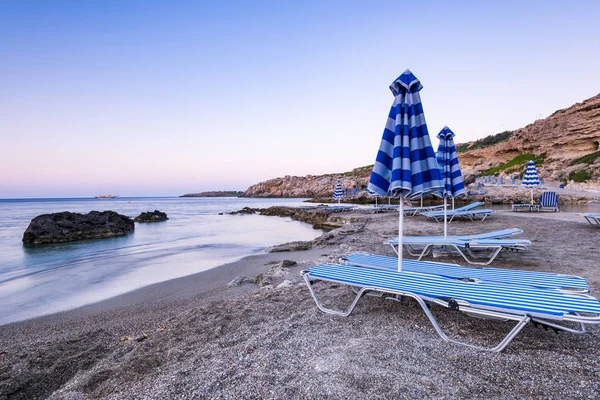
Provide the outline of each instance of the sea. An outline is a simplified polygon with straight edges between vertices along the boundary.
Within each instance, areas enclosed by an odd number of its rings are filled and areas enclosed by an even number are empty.
[[[303,206],[303,199],[192,198],[166,197],[120,198],[103,200],[84,198],[58,199],[0,199],[0,325],[70,309],[93,303],[155,283],[189,275],[235,261],[249,255],[261,253],[268,246],[298,240],[311,240],[323,233],[307,224],[286,218],[254,215],[228,215],[228,213],[246,207],[262,208],[276,205]],[[146,211],[158,210],[167,213],[169,221],[155,223],[136,223],[135,231],[125,236],[110,238],[49,245],[23,245],[22,237],[31,220],[39,214],[67,211],[85,213],[93,210],[101,211],[110,210],[132,217]]]

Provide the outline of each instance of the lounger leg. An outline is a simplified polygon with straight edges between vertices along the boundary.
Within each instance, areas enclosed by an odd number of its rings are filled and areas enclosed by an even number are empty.
[[[360,299],[369,289],[365,287],[361,288],[358,292],[355,298],[352,303],[347,310],[343,311],[336,310],[327,308],[323,306],[318,297],[316,293],[308,276],[304,275],[303,277],[316,304],[319,309],[325,313],[330,314],[342,316],[346,316],[350,315],[353,310]]]
[[[455,248],[464,259],[469,263],[475,265],[487,265],[491,264],[500,252],[502,250],[502,246],[497,246],[494,251],[489,257],[488,261],[486,262],[479,262],[470,260],[463,251],[461,251],[459,247],[455,245],[453,245]],[[477,258],[477,256],[473,254],[469,248],[466,248],[466,251],[472,256],[476,258]]]
[[[462,307],[461,310],[472,314],[490,317],[496,317],[512,319],[518,321],[516,325],[504,338],[499,344],[493,347],[483,347],[449,338],[444,332],[439,325],[423,299],[415,294],[404,292],[388,291],[391,293],[401,296],[411,297],[416,300],[432,324],[437,333],[443,340],[481,350],[499,352],[503,350],[525,326],[530,321],[530,317],[526,316],[518,318],[505,315],[501,313],[497,313]],[[363,287],[358,292],[354,300],[347,310],[341,311],[330,309],[323,306],[315,292],[308,275],[303,275],[304,279],[314,300],[320,310],[328,314],[344,316],[349,316],[360,299],[367,291],[382,292],[376,288]],[[550,324],[548,323],[544,321],[545,324]]]
[[[429,244],[424,247],[422,251],[417,250],[413,248],[413,247],[409,245],[405,245],[403,246],[409,255],[414,257],[418,257],[417,261],[422,259],[421,258],[429,253],[433,246],[433,245]],[[395,253],[398,255],[398,252]]]
[[[503,350],[516,336],[525,326],[530,321],[530,317],[524,316],[516,321],[518,322],[499,344],[493,347],[485,347],[479,346],[449,338],[443,331],[437,322],[437,321],[427,306],[423,299],[415,295],[409,293],[405,293],[402,295],[411,297],[417,301],[427,316],[438,334],[443,340],[457,344],[481,350],[499,352]]]
[[[578,329],[571,328],[553,323],[543,320],[535,318],[531,318],[532,323],[535,325],[539,324],[540,325],[554,329],[556,332],[560,330],[576,334],[583,334],[587,333],[584,323],[579,323],[580,328]]]

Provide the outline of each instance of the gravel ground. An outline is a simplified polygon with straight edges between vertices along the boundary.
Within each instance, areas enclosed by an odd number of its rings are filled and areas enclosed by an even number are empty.
[[[587,335],[558,334],[528,325],[500,355],[442,342],[416,303],[408,299],[400,303],[366,296],[350,317],[327,316],[318,310],[300,277],[300,270],[316,263],[335,261],[339,256],[359,251],[392,256],[392,249],[382,244],[383,239],[397,233],[397,214],[345,214],[346,220],[364,228],[355,233],[326,234],[317,241],[319,248],[301,252],[262,254],[203,273],[158,284],[84,308],[0,327],[0,399],[50,399],[281,398],[600,398],[600,327],[592,326]],[[551,214],[497,212],[483,223],[451,222],[449,234],[461,234],[516,227],[526,231],[518,237],[533,241],[532,251],[521,253],[502,253],[494,263],[496,267],[577,274],[587,279],[593,295],[600,296],[600,274],[598,267],[600,228],[591,227],[580,217],[565,213]],[[492,344],[509,331],[512,323],[475,319],[433,305],[432,310],[449,336],[466,338],[478,344]],[[325,302],[346,306],[354,296],[347,288],[329,284],[316,285]],[[416,217],[406,219],[405,234],[440,234],[443,225]],[[225,283],[241,274],[253,277],[261,272],[273,284],[262,287],[251,283],[229,288]],[[461,263],[463,259],[445,256],[434,260]],[[289,268],[279,266],[286,259],[299,262]],[[274,287],[287,279],[290,286]]]

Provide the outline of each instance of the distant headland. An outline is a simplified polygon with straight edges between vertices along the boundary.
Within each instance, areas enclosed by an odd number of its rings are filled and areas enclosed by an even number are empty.
[[[209,191],[205,192],[195,193],[181,195],[180,197],[239,197],[243,195],[245,193],[242,191]]]

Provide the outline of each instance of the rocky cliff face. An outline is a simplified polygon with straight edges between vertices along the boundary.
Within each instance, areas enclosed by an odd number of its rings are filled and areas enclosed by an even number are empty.
[[[508,140],[480,149],[467,151],[458,155],[466,182],[473,181],[473,175],[481,175],[488,169],[509,161],[521,154],[547,155],[542,165],[538,165],[538,173],[548,181],[567,181],[570,173],[584,171],[592,177],[585,183],[569,182],[569,186],[575,189],[593,189],[600,190],[600,157],[590,164],[584,163],[569,165],[576,159],[600,150],[600,94],[563,110],[559,110],[549,117],[535,122],[523,128],[516,130]],[[331,197],[338,177],[344,189],[366,189],[372,166],[366,166],[341,174],[330,174],[315,176],[287,176],[273,179],[250,186],[242,196],[249,197]]]
[[[600,94],[568,108],[556,112],[546,119],[539,120],[523,128],[516,130],[508,140],[486,148],[469,151],[459,154],[462,171],[480,174],[489,168],[511,160],[518,155],[529,153],[539,155],[545,153],[546,157],[544,163],[538,166],[538,173],[546,179],[555,181],[567,180],[569,174],[574,171],[587,171],[593,178],[587,183],[592,186],[600,184],[600,158],[591,164],[583,164],[570,165],[572,161],[578,158],[600,150]]]
[[[368,183],[368,179],[370,175],[371,167],[368,166],[355,169],[349,172],[337,174],[328,174],[315,176],[309,175],[303,177],[293,176],[287,176],[273,179],[258,183],[248,188],[242,197],[309,197],[313,198],[320,197],[332,197],[337,180],[339,177],[343,189],[357,189],[364,190]]]

